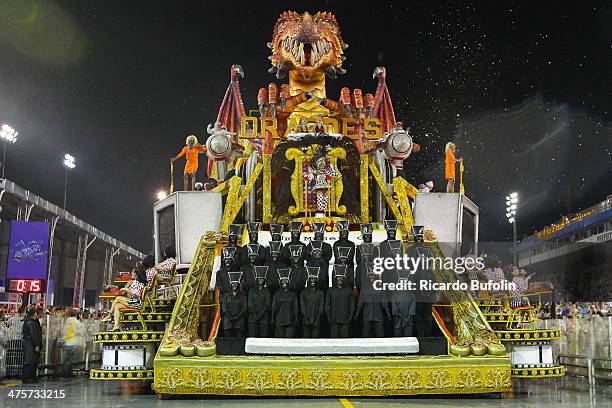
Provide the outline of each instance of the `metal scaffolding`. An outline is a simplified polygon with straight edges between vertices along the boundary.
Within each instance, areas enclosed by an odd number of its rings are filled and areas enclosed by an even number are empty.
[[[83,305],[81,301],[83,297],[83,291],[86,268],[87,252],[91,245],[96,241],[97,237],[91,237],[87,234],[81,234],[79,238],[75,276],[73,302],[73,306],[76,307],[83,308]]]

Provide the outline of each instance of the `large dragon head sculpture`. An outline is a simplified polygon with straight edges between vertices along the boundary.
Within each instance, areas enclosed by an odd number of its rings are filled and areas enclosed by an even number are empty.
[[[280,16],[274,28],[272,40],[268,45],[272,52],[271,60],[272,66],[269,71],[276,74],[277,78],[282,78],[290,71],[297,70],[306,81],[316,72],[324,72],[328,77],[335,78],[338,73],[342,74],[346,72],[341,66],[344,59],[343,50],[349,46],[342,41],[339,26],[334,15],[329,12],[319,12],[313,15],[306,12],[302,14],[292,11],[285,11]]]

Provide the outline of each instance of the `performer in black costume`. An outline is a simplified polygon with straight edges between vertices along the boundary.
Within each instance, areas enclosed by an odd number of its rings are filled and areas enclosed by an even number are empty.
[[[324,241],[324,237],[326,224],[322,222],[313,222],[313,229],[314,233],[312,242],[321,242],[321,247],[322,255],[321,257],[328,265],[332,257],[332,248],[330,244]],[[312,249],[309,244],[307,250],[305,257],[307,263],[310,259]]]
[[[282,251],[283,246],[282,241],[282,234],[284,227],[282,224],[270,224],[269,229],[270,227],[271,241],[277,241],[280,245],[277,244],[277,249],[279,256]],[[271,246],[269,246],[264,248],[264,258],[267,265],[270,265],[271,261]],[[274,286],[278,286],[277,279],[273,279],[275,282]],[[271,275],[276,276],[275,273]],[[278,261],[279,259],[274,260]]]
[[[270,228],[271,240],[274,241],[282,241],[282,234],[284,229],[284,225],[282,224],[270,224]]]
[[[307,277],[305,268],[304,267],[303,251],[304,247],[297,245],[288,245],[284,248],[289,248],[290,252],[290,263],[289,267],[291,271],[289,288],[299,295],[300,291],[305,287]]]
[[[333,268],[333,279],[334,285],[327,290],[325,302],[325,311],[330,327],[330,337],[335,338],[348,338],[350,334],[350,324],[353,318],[355,310],[355,299],[352,290],[352,288],[345,286],[345,277],[348,269],[346,265],[335,264]]]
[[[341,246],[336,248],[337,250],[337,254],[335,258],[335,265],[343,265],[347,266],[344,285],[351,289],[355,288],[355,275],[353,267],[349,262],[351,251],[355,250],[349,247],[343,247]]]
[[[286,268],[287,266],[281,259],[282,242],[278,241],[270,241],[269,247],[267,248],[269,252],[267,264],[269,267],[267,277],[267,286],[270,290],[272,294],[279,288],[278,270]]]
[[[224,295],[221,301],[221,308],[223,319],[224,337],[243,337],[245,333],[247,312],[247,298],[240,292],[240,284],[242,277],[242,272],[229,272],[230,280],[230,291]]]
[[[368,278],[369,282],[364,284],[360,292],[356,314],[356,318],[361,317],[362,323],[362,337],[384,337],[384,320],[390,318],[390,314],[385,298],[384,300],[383,291],[374,289],[374,281],[381,278],[368,266]]]
[[[391,258],[395,260],[399,254],[400,258],[403,254],[402,242],[396,239],[396,234],[398,222],[395,220],[386,220],[384,221],[387,234],[387,239],[380,243],[379,248],[380,256],[384,258]],[[382,278],[384,283],[385,282],[389,283],[397,281],[397,270],[395,267],[391,269],[385,268]],[[398,265],[395,261],[393,265]]]
[[[352,241],[348,239],[349,233],[349,222],[346,220],[338,220],[336,224],[339,234],[339,239],[333,243],[333,251],[335,262],[333,263],[341,264],[345,264],[348,266],[345,278],[346,280],[345,284],[350,288],[354,288],[354,269],[355,245]],[[340,248],[348,248],[348,250],[343,250],[343,256],[341,257],[339,251]],[[343,258],[343,260],[339,259]]]
[[[236,248],[234,254],[234,261],[233,265],[235,268],[235,270],[239,270],[243,260],[242,247],[238,246],[239,235],[240,236],[242,232],[242,225],[238,224],[230,224],[228,228],[228,245],[223,248]],[[224,264],[224,262],[221,263]]]
[[[295,337],[295,329],[299,314],[298,296],[289,289],[290,275],[292,271],[288,268],[278,270],[279,276],[279,281],[280,289],[274,295],[272,299],[271,314],[271,322],[274,327],[274,335],[278,338],[291,338]]]
[[[246,246],[247,252],[247,263],[242,265],[241,269],[243,273],[243,278],[246,285],[247,292],[248,291],[256,287],[255,274],[255,267],[258,263],[260,256],[261,248],[261,244],[249,244]]]
[[[320,322],[321,318],[325,312],[325,294],[318,286],[319,267],[307,267],[308,277],[307,287],[300,293],[300,307],[302,319],[303,338],[320,338]]]
[[[387,257],[396,256],[392,252],[392,248],[387,244],[391,241],[396,241],[397,229],[398,224],[397,220],[384,220],[384,223],[387,235],[387,239],[383,240],[379,245],[380,255],[382,257]]]
[[[227,294],[230,290],[230,281],[229,272],[238,272],[239,268],[235,266],[235,254],[238,248],[238,247],[225,246],[222,251],[222,263],[221,267],[217,272],[216,281],[216,285],[219,289],[221,295]]]
[[[360,288],[362,284],[365,284],[367,280],[368,266],[372,266],[374,258],[380,256],[378,247],[372,242],[373,230],[373,226],[370,222],[366,224],[361,224],[360,227],[363,243],[356,248],[355,255],[357,267],[355,271],[356,288]],[[362,256],[365,258],[362,261]]]
[[[269,337],[269,325],[272,297],[269,290],[266,286],[266,281],[268,270],[268,266],[255,266],[254,269],[256,283],[256,287],[252,289],[248,292],[248,315],[249,337]]]
[[[356,282],[356,287],[360,289],[364,285],[368,285],[368,270],[373,267],[374,258],[378,253],[377,248],[374,243],[368,242],[364,242],[358,246],[356,251],[357,265],[355,272]]]
[[[303,225],[301,221],[292,221],[290,224],[291,238],[290,242],[283,246],[281,254],[282,254],[281,258],[286,264],[290,264],[291,253],[289,247],[297,245],[302,247],[301,253],[303,258],[306,252],[306,245],[300,240],[302,231]]]
[[[327,261],[322,258],[323,254],[323,244],[328,245],[331,255],[331,247],[330,245],[320,241],[312,241],[308,244],[308,248],[310,253],[309,258],[306,263],[307,267],[319,267],[318,280],[318,287],[323,290],[327,289],[329,286],[329,261]]]
[[[432,305],[434,302],[435,293],[433,291],[421,290],[415,291],[416,300],[414,330],[417,337],[430,337],[432,333],[433,316],[432,315]],[[408,248],[407,254],[412,257],[431,257],[431,250],[424,242],[424,226],[412,226],[412,234],[414,238],[414,244]],[[416,283],[418,288],[420,280],[435,280],[433,272],[426,268],[420,267],[411,277]]]
[[[255,244],[259,244],[259,234],[261,223],[259,222],[247,222],[247,228],[249,240],[249,244],[253,245]],[[264,250],[260,250],[258,253],[258,257],[256,261],[255,265],[263,265],[266,260],[265,255],[266,255]],[[249,262],[248,258],[249,256],[249,252],[244,250],[245,245],[243,248],[243,258],[241,261],[243,265]]]
[[[391,311],[394,329],[394,337],[409,337],[413,336],[413,323],[416,310],[416,301],[413,291],[409,290],[394,290],[391,295]],[[405,282],[409,281],[410,272],[406,270],[396,270],[396,283]]]

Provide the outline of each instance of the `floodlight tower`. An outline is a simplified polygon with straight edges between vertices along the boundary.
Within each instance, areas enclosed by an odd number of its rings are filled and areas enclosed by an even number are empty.
[[[64,195],[63,208],[65,211],[66,207],[67,199],[68,175],[68,171],[74,169],[76,166],[76,161],[75,157],[67,153],[64,156],[63,165],[65,168],[65,176]]]
[[[518,203],[519,201],[517,192],[511,192],[506,198],[506,216],[508,220],[513,226],[513,264],[518,267],[518,263],[517,261],[518,257],[517,250],[517,228],[516,224]]]

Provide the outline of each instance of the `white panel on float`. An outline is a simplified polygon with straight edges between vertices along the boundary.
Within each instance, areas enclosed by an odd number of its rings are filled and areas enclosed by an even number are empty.
[[[548,344],[546,345],[539,346],[542,348],[542,364],[548,364],[552,365],[554,364],[553,355],[552,344]]]
[[[414,219],[415,225],[422,225],[427,229],[432,230],[438,241],[443,246],[448,243],[452,250],[457,248],[457,243],[462,243],[462,228],[465,214],[464,211],[468,212],[474,218],[474,234],[472,242],[474,243],[474,254],[477,254],[477,250],[479,219],[479,208],[468,198],[465,195],[457,193],[417,193],[415,197],[414,212]]]
[[[540,346],[535,345],[531,346],[523,345],[513,345],[512,349],[509,353],[512,365],[536,365],[541,364],[540,357]]]
[[[281,355],[342,355],[391,354],[413,354],[419,352],[419,343],[416,337],[376,338],[314,339],[258,338],[246,338],[245,353],[254,354]]]
[[[144,365],[147,369],[153,369],[153,360],[155,355],[156,349],[154,344],[141,344],[133,348],[129,347],[117,346],[117,349],[113,348],[102,348],[102,367],[108,369],[124,369],[130,367],[140,367]],[[115,355],[117,355],[117,365],[115,362]]]
[[[219,231],[223,212],[222,197],[220,193],[207,191],[180,191],[172,194],[154,204],[154,243],[156,260],[160,262],[164,254],[159,241],[159,212],[170,206],[174,206],[174,234],[177,257],[177,263],[183,267],[190,265],[203,232],[210,230]]]
[[[144,366],[144,349],[125,349],[118,351],[118,362],[119,362],[118,366],[121,367]]]
[[[102,366],[114,366],[115,364],[115,350],[113,349],[102,349]]]

